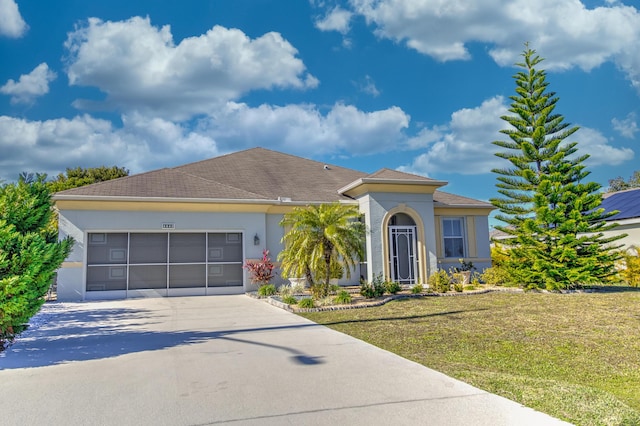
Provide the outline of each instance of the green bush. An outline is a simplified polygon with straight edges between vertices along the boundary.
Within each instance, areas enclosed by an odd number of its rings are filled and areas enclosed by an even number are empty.
[[[325,289],[326,289],[324,285],[320,283],[313,283],[309,288],[309,290],[313,299],[317,300],[322,299],[325,295]]]
[[[640,287],[640,249],[636,247],[631,247],[628,251],[623,254],[624,265],[624,269],[620,272],[625,281],[629,286],[636,287]]]
[[[298,306],[301,308],[314,308],[315,306],[314,300],[311,298],[307,298],[304,298],[298,301]]]
[[[333,300],[335,304],[350,304],[352,301],[352,296],[345,290],[340,290],[337,294]]]
[[[258,288],[258,295],[261,297],[265,297],[275,295],[277,292],[275,285],[271,284],[265,284],[267,285],[263,285]]]
[[[453,285],[453,287],[454,291],[459,292],[463,292],[464,288],[464,285],[460,283],[456,282]]]
[[[429,288],[433,291],[439,293],[444,293],[450,290],[450,286],[451,278],[447,272],[442,269],[440,269],[430,276],[428,280]]]
[[[337,284],[333,284],[331,285],[329,290],[330,294],[334,295],[338,293],[341,289],[341,288],[342,287]]]
[[[305,291],[305,286],[303,283],[297,282],[296,284],[292,284],[291,286],[291,290],[292,294],[303,294]]]
[[[298,301],[295,297],[291,295],[287,295],[282,298],[283,303],[290,305],[294,305],[298,303]]]
[[[38,175],[34,181],[23,177],[17,183],[0,185],[0,351],[25,329],[31,317],[38,312],[51,285],[56,271],[71,251],[73,240],[69,238],[59,242],[57,230],[53,228],[53,212],[51,198],[45,183],[46,176]]]
[[[470,290],[468,291],[475,290],[478,288],[474,285],[466,285],[465,287],[464,285],[464,290]]]
[[[384,281],[381,274],[374,277],[372,282],[361,281],[360,294],[366,298],[373,298],[382,296],[385,292],[385,288]]]
[[[490,285],[499,286],[507,285],[510,281],[510,277],[508,273],[504,267],[500,266],[494,266],[489,268],[485,269],[481,275],[481,280],[485,283]]]
[[[334,296],[327,296],[319,299],[315,299],[315,302],[316,306],[321,306],[319,307],[328,306],[332,306],[335,304],[334,301]]]
[[[284,297],[288,296],[293,295],[292,286],[289,284],[285,284],[278,287],[278,294],[284,298]]]
[[[424,290],[424,288],[422,284],[415,284],[411,289],[411,293],[414,294],[421,294]]]
[[[386,292],[391,294],[395,294],[402,290],[400,283],[393,281],[387,281],[384,283]]]

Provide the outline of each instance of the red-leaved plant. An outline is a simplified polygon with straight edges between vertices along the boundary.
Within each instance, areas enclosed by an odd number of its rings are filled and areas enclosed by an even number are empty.
[[[274,276],[273,270],[275,266],[274,265],[269,257],[269,251],[266,249],[264,249],[262,259],[258,261],[247,261],[243,267],[248,270],[251,275],[251,279],[252,283],[257,283],[259,287],[268,284]]]

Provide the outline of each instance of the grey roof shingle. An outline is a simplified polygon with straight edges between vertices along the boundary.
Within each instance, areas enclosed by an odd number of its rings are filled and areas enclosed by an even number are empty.
[[[482,201],[449,193],[443,191],[437,190],[434,194],[434,201],[436,204],[439,203],[443,205],[458,206],[480,207],[493,208],[493,205],[487,202]]]
[[[386,168],[384,168],[366,176],[366,178],[371,178],[389,180],[408,180],[406,179],[415,180],[422,180],[426,182],[435,181],[435,180],[430,178],[418,175],[403,172]]]
[[[262,148],[254,148],[172,168],[166,168],[62,191],[55,195],[57,199],[95,197],[113,197],[231,200],[276,200],[280,198],[289,198],[294,202],[331,202],[350,199],[338,193],[339,189],[359,179],[372,178],[412,181],[439,182],[429,178],[388,169],[383,169],[371,174],[315,161]],[[491,206],[484,202],[443,192],[437,190],[434,195],[435,202],[446,205]]]

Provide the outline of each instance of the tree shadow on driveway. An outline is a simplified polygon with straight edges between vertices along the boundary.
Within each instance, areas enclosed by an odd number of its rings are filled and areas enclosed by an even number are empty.
[[[214,340],[221,340],[269,348],[286,352],[291,362],[295,364],[310,366],[323,363],[321,357],[311,356],[291,347],[238,337],[236,335],[313,327],[318,327],[318,324],[308,323],[215,331],[164,331],[148,330],[155,325],[163,323],[169,319],[151,310],[128,308],[113,308],[111,309],[58,309],[53,312],[40,313],[47,318],[33,317],[37,321],[44,322],[40,326],[29,329],[6,351],[0,355],[0,370],[51,366],[71,362],[104,359],[139,352],[161,350],[179,346],[196,344]]]

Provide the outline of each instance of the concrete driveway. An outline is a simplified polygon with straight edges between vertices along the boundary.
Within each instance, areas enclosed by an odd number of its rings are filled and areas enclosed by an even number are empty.
[[[163,298],[65,304],[47,304],[35,320],[35,326],[0,358],[0,423],[5,424],[28,425],[200,425],[222,424],[255,425],[554,425],[567,424],[508,400],[480,390],[400,357],[247,296],[212,296],[208,297]]]

